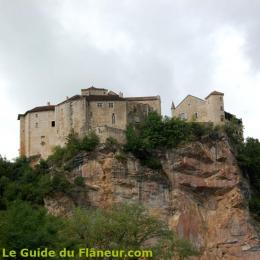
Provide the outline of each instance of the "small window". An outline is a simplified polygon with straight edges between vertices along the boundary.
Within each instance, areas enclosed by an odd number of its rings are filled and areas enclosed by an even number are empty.
[[[198,112],[195,112],[194,115],[195,119],[199,118],[198,117]]]
[[[38,128],[38,123],[35,123],[35,128]]]
[[[222,107],[221,105],[220,110],[223,111],[223,106]]]
[[[222,115],[220,119],[221,119],[221,122],[225,121],[224,120],[224,116]]]
[[[113,112],[112,117],[112,124],[115,124],[115,114]]]
[[[109,108],[113,108],[114,107],[114,103],[110,102],[112,103],[109,103]]]
[[[220,98],[221,102],[223,99],[223,97],[221,95]]]
[[[93,112],[90,112],[90,117],[94,116],[93,115]]]
[[[97,103],[97,107],[103,107],[103,103]]]
[[[38,114],[35,114],[35,117],[38,118]]]
[[[179,118],[183,120],[187,119],[187,114],[185,113],[180,113],[179,117],[181,117]]]
[[[51,124],[52,127],[55,127],[55,121],[52,121]]]

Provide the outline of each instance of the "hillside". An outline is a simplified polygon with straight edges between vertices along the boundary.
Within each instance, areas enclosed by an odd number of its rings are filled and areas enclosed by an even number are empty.
[[[226,137],[223,136],[214,141],[208,138],[199,142],[193,142],[176,149],[169,149],[164,152],[159,152],[158,156],[162,164],[162,169],[152,170],[141,164],[139,160],[129,154],[123,156],[102,146],[93,154],[80,154],[74,158],[75,167],[68,175],[71,182],[78,176],[83,176],[85,185],[69,196],[59,192],[51,197],[45,198],[45,205],[49,212],[55,215],[67,215],[77,206],[106,208],[117,202],[136,202],[141,203],[149,210],[151,214],[165,220],[171,228],[180,236],[189,240],[202,251],[202,259],[258,259],[260,252],[258,234],[248,211],[248,202],[249,186],[241,173]]]
[[[97,136],[92,133],[81,139],[73,133],[69,134],[66,147],[56,147],[53,154],[45,161],[31,167],[27,158],[19,158],[16,162],[11,163],[1,158],[0,163],[0,217],[0,243],[7,248],[38,247],[46,246],[56,249],[63,247],[76,248],[82,245],[92,247],[104,248],[125,247],[138,249],[148,245],[153,246],[156,253],[153,259],[159,259],[163,252],[163,259],[172,259],[167,257],[183,258],[193,255],[194,259],[259,259],[260,252],[259,227],[260,208],[258,187],[259,183],[260,142],[251,138],[243,142],[241,128],[235,124],[226,126],[222,128],[160,117],[152,112],[143,124],[136,126],[129,126],[126,132],[127,143],[123,145],[109,137],[105,144],[100,144]],[[144,229],[150,230],[146,235]],[[144,235],[145,239],[137,240]],[[191,242],[195,249],[187,241]]]

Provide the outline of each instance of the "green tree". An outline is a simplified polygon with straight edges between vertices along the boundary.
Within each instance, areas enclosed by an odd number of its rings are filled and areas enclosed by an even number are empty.
[[[78,246],[100,249],[138,250],[143,249],[145,250],[150,249],[154,252],[154,259],[158,259],[160,256],[163,259],[170,259],[174,255],[178,257],[196,255],[197,251],[187,241],[180,239],[171,231],[165,223],[149,215],[144,208],[138,205],[118,204],[108,210],[99,209],[95,210],[87,210],[77,209],[66,225],[66,236],[72,237],[74,241],[77,241]]]
[[[16,250],[18,253],[22,248],[35,249],[40,248],[59,249],[65,245],[66,238],[60,238],[59,232],[63,227],[62,220],[47,214],[45,208],[33,208],[29,203],[18,201],[11,204],[6,211],[2,211],[0,214],[0,241],[1,247],[5,248],[8,250]],[[16,259],[22,259],[17,257]]]

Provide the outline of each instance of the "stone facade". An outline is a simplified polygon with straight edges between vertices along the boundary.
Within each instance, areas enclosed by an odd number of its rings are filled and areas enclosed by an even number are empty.
[[[172,117],[178,117],[185,120],[189,121],[206,122],[211,122],[215,125],[222,124],[225,122],[226,118],[225,119],[224,102],[223,93],[214,91],[208,95],[205,99],[201,99],[195,96],[189,95],[180,102],[176,107],[172,103],[171,113],[172,111]]]
[[[81,137],[91,131],[95,131],[100,137],[101,142],[105,142],[106,138],[110,136],[116,139],[120,142],[124,142],[124,131],[129,123],[141,123],[147,115],[149,111],[155,111],[161,115],[161,105],[160,96],[144,97],[138,97],[124,98],[121,92],[119,95],[106,89],[90,87],[90,88],[81,90],[81,95],[76,95],[54,106],[50,105],[35,108],[19,115],[18,118],[20,121],[20,155],[29,157],[34,156],[40,156],[45,159],[50,155],[54,147],[58,145],[64,146],[67,136],[73,131]]]

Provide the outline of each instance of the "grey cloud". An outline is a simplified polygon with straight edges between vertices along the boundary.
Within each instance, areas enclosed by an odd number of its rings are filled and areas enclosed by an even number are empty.
[[[210,55],[214,47],[211,37],[214,32],[224,26],[232,26],[240,31],[246,32],[247,41],[246,52],[256,69],[259,64],[259,37],[256,33],[259,27],[258,15],[260,8],[258,0],[246,1],[239,0],[221,1],[166,0],[158,1],[145,0],[141,1],[120,0],[106,1],[49,1],[36,0],[17,1],[0,0],[0,71],[11,83],[9,91],[10,97],[16,92],[15,98],[22,110],[47,101],[58,102],[67,95],[72,95],[78,92],[80,88],[92,85],[120,90],[129,95],[160,94],[164,102],[164,112],[169,113],[171,99],[179,101],[189,92],[203,97],[211,89],[214,66],[214,58]],[[74,12],[87,19],[91,13],[96,13],[101,26],[97,29],[113,38],[114,32],[124,32],[133,43],[133,48],[127,53],[119,49],[103,50],[92,41],[92,23],[86,24],[86,32],[79,36],[76,28],[79,22],[75,21],[75,33],[66,30],[61,19],[65,4],[71,7],[67,12]]]

